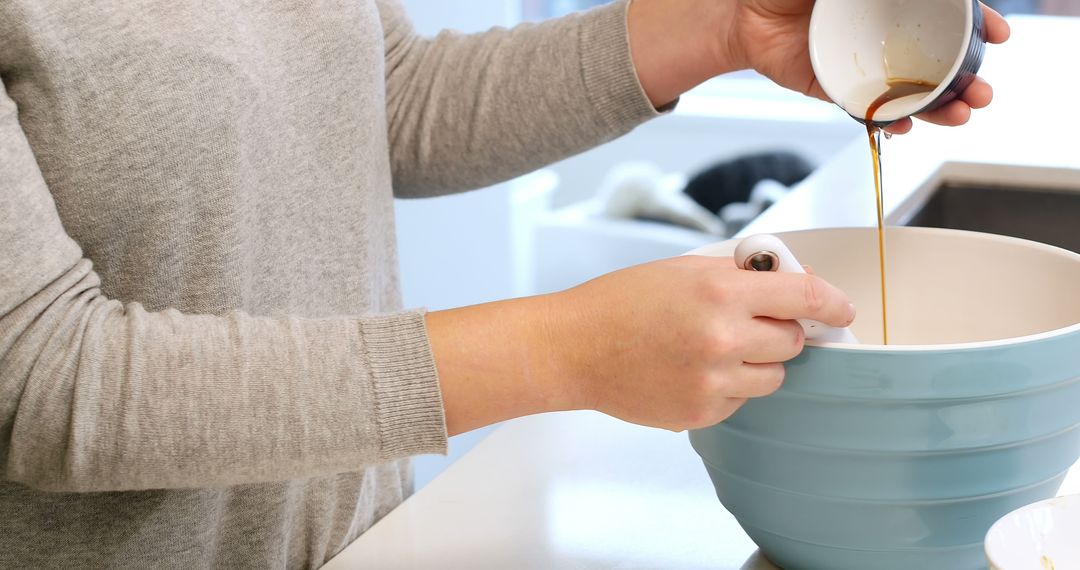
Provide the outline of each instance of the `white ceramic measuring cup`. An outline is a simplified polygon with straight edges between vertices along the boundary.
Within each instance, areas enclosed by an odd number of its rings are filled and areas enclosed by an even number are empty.
[[[869,106],[889,88],[890,81],[916,81],[938,86],[930,92],[903,97],[885,104],[875,113],[874,123],[882,127],[905,117],[932,110],[958,97],[973,81],[982,62],[985,44],[983,15],[978,0],[817,0],[812,15],[809,34],[810,57],[818,82],[829,97],[854,118],[863,122]]]

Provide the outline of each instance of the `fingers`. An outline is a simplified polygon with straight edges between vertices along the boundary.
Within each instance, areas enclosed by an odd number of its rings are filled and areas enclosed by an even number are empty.
[[[805,94],[811,97],[819,99],[828,102],[832,102],[821,86],[816,76],[814,76],[810,85]]]
[[[997,12],[983,3],[982,7],[985,25],[985,33],[986,41],[993,44],[1001,44],[1008,40],[1011,35],[1011,30],[1006,20]]]
[[[795,321],[782,321],[765,317],[756,317],[751,321],[750,325],[739,331],[739,343],[742,348],[742,359],[749,364],[766,364],[783,362],[793,359],[802,352],[805,339],[805,333],[801,326]]]
[[[884,128],[886,132],[896,135],[901,135],[906,134],[911,131],[913,127],[913,121],[909,118],[903,118]]]
[[[768,317],[779,320],[790,320],[806,318],[816,320],[835,327],[846,327],[854,320],[855,310],[844,293],[821,278],[811,275],[788,273],[756,273],[748,272],[743,275],[744,295],[747,300],[746,306],[753,316]]]
[[[966,89],[959,100],[955,100],[933,111],[919,115],[920,119],[930,123],[945,126],[957,126],[965,124],[970,120],[972,110],[988,107],[993,98],[993,90],[990,84],[981,78],[978,78]],[[997,12],[983,3],[982,8],[984,16],[984,33],[986,41],[993,44],[1005,43],[1011,35],[1010,24]],[[897,122],[885,129],[892,134],[904,134],[910,131],[912,126],[910,120],[905,119]]]
[[[747,398],[730,397],[723,399],[716,403],[716,407],[710,410],[710,419],[704,422],[697,422],[696,425],[690,425],[691,429],[708,427],[719,423],[727,419],[746,403]]]
[[[973,109],[979,109],[987,107],[993,101],[993,89],[991,85],[983,79],[977,77],[961,96],[961,99]]]
[[[993,100],[993,89],[991,85],[981,78],[976,78],[962,95],[960,99],[952,101],[937,109],[927,113],[919,114],[919,118],[930,123],[946,126],[957,126],[965,124],[970,120],[972,109],[979,109],[987,107]],[[891,127],[887,129],[895,134],[900,134]],[[910,124],[906,127],[910,130]]]
[[[732,379],[733,385],[730,389],[730,396],[748,399],[764,397],[773,394],[782,386],[785,376],[785,369],[783,364],[777,363],[769,364],[743,364]]]
[[[954,100],[939,108],[924,114],[919,115],[919,118],[930,123],[945,126],[959,126],[965,124],[970,120],[971,112],[971,108],[964,100]]]

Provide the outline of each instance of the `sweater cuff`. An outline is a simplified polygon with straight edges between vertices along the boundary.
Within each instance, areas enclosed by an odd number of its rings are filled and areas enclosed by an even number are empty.
[[[675,108],[677,101],[669,104],[658,110],[653,106],[639,80],[632,58],[629,39],[628,17],[631,0],[620,0],[587,12],[584,16],[579,35],[583,79],[587,94],[605,125],[613,131],[626,131],[647,120],[669,112]]]
[[[381,445],[380,453],[385,461],[420,454],[445,454],[447,449],[447,435],[444,410],[436,368],[426,329],[423,310],[364,318],[361,323],[361,331],[375,394],[377,428]]]

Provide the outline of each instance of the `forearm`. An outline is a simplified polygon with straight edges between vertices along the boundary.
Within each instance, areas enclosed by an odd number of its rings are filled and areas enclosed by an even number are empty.
[[[536,24],[524,24],[511,30],[496,28],[481,34],[467,35],[445,32],[432,39],[416,36],[396,1],[382,0],[379,4],[387,41],[387,111],[395,194],[400,197],[421,197],[475,188],[506,180],[620,136],[659,113],[645,94],[635,73],[626,32],[627,7],[625,0],[584,13]]]
[[[83,261],[0,320],[0,395],[4,395],[0,423],[11,427],[0,447],[5,478],[44,490],[76,492],[222,486],[267,482],[340,473],[415,454],[444,451],[445,435],[436,376],[419,314],[337,319],[265,318],[236,313],[218,316],[184,314],[174,311],[151,312],[102,297],[88,262]]]
[[[40,489],[77,492],[221,486],[265,482],[359,470],[365,466],[415,454],[444,451],[445,435],[439,389],[422,317],[419,313],[327,319],[267,318],[237,312],[224,315],[187,314],[172,310],[154,312],[104,296],[99,278],[65,230],[11,101],[0,85],[0,477]]]
[[[794,319],[807,318],[845,327],[854,320],[854,309],[844,294],[815,276],[785,273],[760,273],[738,270],[729,258],[683,256],[620,270],[559,293],[428,314],[427,329],[440,380],[448,430],[452,435],[519,416],[562,410],[591,409],[639,424],[678,430],[714,425],[727,417],[748,398],[764,396],[778,389],[784,377],[782,363],[801,352],[804,334]]]
[[[502,421],[532,414],[580,408],[581,387],[565,366],[565,360],[558,349],[560,340],[553,327],[554,311],[552,296],[539,296],[429,313],[426,318],[428,332],[437,367],[444,406],[448,434],[453,435]]]
[[[725,0],[633,0],[629,10],[628,25],[630,44],[633,62],[642,86],[652,103],[658,108],[671,103],[686,91],[715,76],[742,68],[731,38],[736,2]]]

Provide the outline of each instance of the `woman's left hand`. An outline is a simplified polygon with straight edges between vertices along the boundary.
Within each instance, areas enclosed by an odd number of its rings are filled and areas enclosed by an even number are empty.
[[[655,103],[668,103],[684,91],[712,76],[742,69],[753,69],[784,87],[828,101],[815,76],[809,57],[809,24],[815,0],[633,0],[630,16],[631,46],[643,85]],[[988,106],[993,96],[992,87],[984,80],[978,77],[960,98],[936,110],[919,116],[923,120],[936,124],[954,126],[967,123],[972,110]],[[987,42],[995,44],[1005,43],[1010,34],[1009,26],[1000,14],[983,4]],[[888,127],[889,132],[901,134],[912,129],[911,119],[904,119]],[[704,52],[699,48],[703,45],[710,47]]]
[[[763,74],[782,86],[825,100],[829,100],[819,85],[810,64],[808,31],[814,0],[738,0],[738,6],[730,32],[729,49],[736,54],[735,60]],[[990,104],[993,94],[991,86],[980,77],[957,100],[918,118],[937,124],[951,126],[967,123],[973,109],[983,108]],[[1009,26],[1002,16],[983,4],[987,41],[996,45],[1005,42],[1010,34]],[[898,134],[910,131],[912,124],[908,118],[892,125],[889,130]]]

